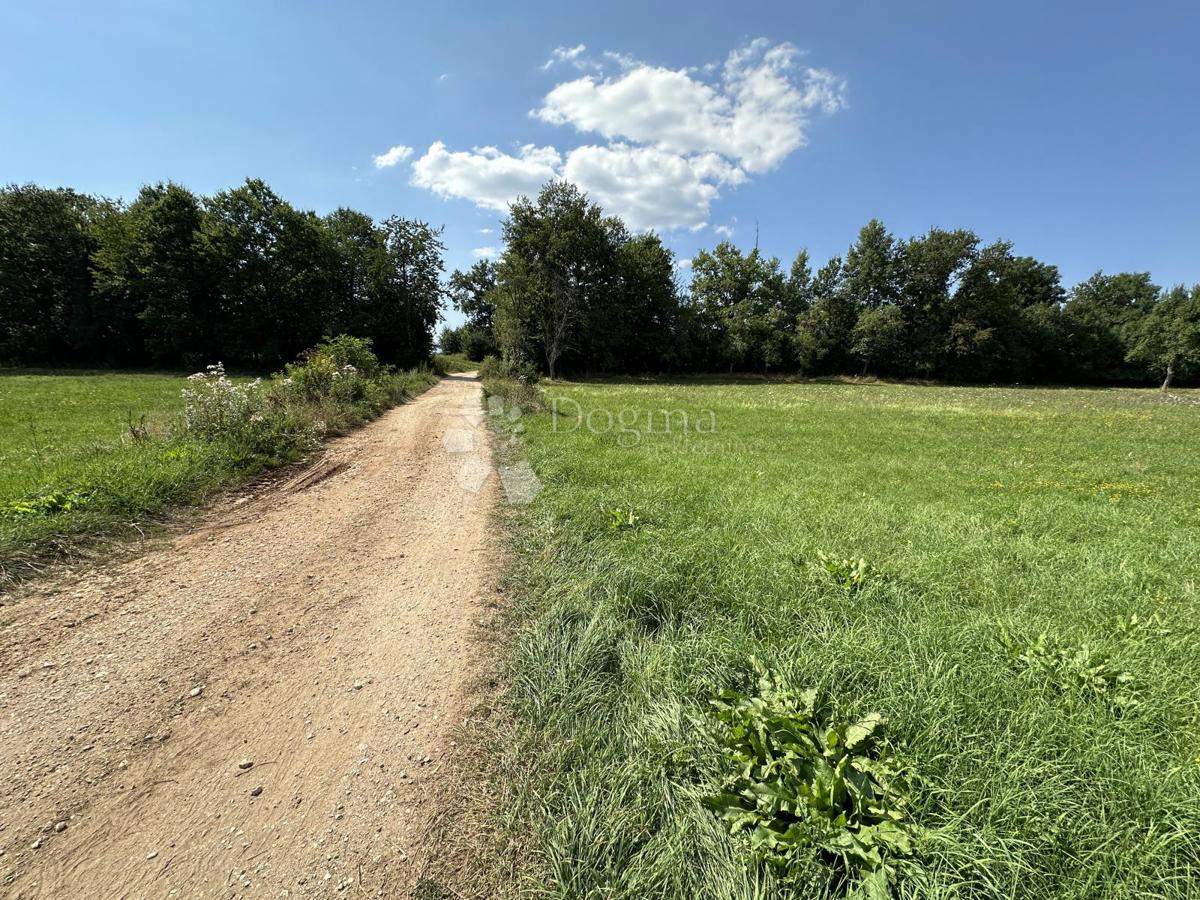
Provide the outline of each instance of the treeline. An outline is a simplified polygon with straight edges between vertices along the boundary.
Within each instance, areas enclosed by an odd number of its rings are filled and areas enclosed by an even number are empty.
[[[382,361],[408,367],[428,358],[441,301],[442,246],[439,229],[394,215],[379,224],[360,212],[342,208],[324,217],[292,207],[260,180],[247,180],[243,185],[204,198],[174,183],[146,186],[129,204],[61,189],[12,185],[0,190],[0,362],[44,365],[201,366],[213,361],[254,368],[275,368],[328,335],[345,334],[369,338]]]
[[[535,368],[546,373],[705,371],[824,374],[869,374],[962,381],[1128,383],[1195,377],[1200,371],[1200,286],[1162,290],[1147,273],[1097,274],[1067,291],[1055,266],[1016,253],[1007,241],[985,244],[972,231],[934,228],[924,235],[898,240],[877,219],[866,224],[846,253],[816,268],[803,249],[785,271],[780,260],[724,242],[693,257],[690,290],[679,287],[673,255],[655,234],[632,235],[618,218],[607,216],[573,185],[549,183],[535,199],[518,199],[503,226],[504,251],[497,262],[484,261],[450,278],[451,298],[467,319],[463,328],[443,333],[442,340],[476,359],[496,350],[513,366]]]

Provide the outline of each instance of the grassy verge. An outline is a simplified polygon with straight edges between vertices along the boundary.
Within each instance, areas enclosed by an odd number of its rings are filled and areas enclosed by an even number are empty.
[[[520,865],[513,892],[564,898],[851,896],[1038,898],[1196,897],[1200,876],[1200,489],[1194,459],[1200,428],[1193,408],[1144,391],[970,389],[889,385],[576,383],[547,387],[544,412],[504,413],[544,488],[532,503],[514,512],[513,635],[507,657],[497,808],[500,828]],[[871,824],[893,815],[901,839]],[[729,690],[722,713],[711,702]]]
[[[72,554],[96,542],[141,533],[172,508],[200,503],[217,491],[302,456],[327,436],[352,429],[437,382],[429,372],[399,372],[381,368],[357,354],[357,366],[340,360],[347,347],[338,349],[316,353],[284,375],[259,385],[249,381],[124,373],[0,375],[0,559],[0,588],[37,573],[46,562]]]
[[[468,359],[466,355],[461,353],[454,354],[435,354],[433,358],[434,369],[441,374],[452,374],[473,371],[479,369],[480,363]]]

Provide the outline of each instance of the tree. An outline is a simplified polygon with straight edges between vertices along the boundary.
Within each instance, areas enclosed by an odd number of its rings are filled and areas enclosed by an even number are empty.
[[[1161,292],[1148,273],[1123,273],[1108,275],[1098,272],[1074,288],[1064,310],[1064,323],[1069,342],[1070,361],[1073,377],[1085,381],[1132,381],[1142,374],[1127,363],[1129,347],[1127,340],[1136,322],[1154,306]]]
[[[480,361],[487,355],[495,353],[498,347],[494,331],[494,321],[496,301],[497,266],[494,262],[485,259],[477,262],[465,272],[456,270],[450,277],[448,292],[454,307],[466,317],[466,322],[460,330],[459,341],[463,351],[472,361]]]
[[[899,256],[894,238],[878,219],[872,219],[860,230],[857,241],[848,250],[842,272],[843,289],[856,304],[863,308],[875,308],[898,301],[901,269]]]
[[[614,306],[620,311],[618,321],[596,322],[597,327],[610,333],[609,352],[615,368],[630,371],[646,371],[671,367],[676,361],[674,337],[679,301],[673,254],[653,232],[627,239],[618,246],[616,255],[617,283]]]
[[[551,378],[557,377],[560,359],[579,344],[581,326],[588,320],[590,309],[603,302],[615,279],[615,247],[600,207],[590,201],[575,185],[556,180],[543,187],[536,201],[522,197],[512,204],[502,229],[506,247],[498,268],[496,327],[505,355],[513,361],[542,359]]]
[[[335,244],[315,214],[298,212],[260,180],[250,179],[240,187],[219,193],[208,201],[204,238],[216,272],[216,291],[219,314],[215,329],[218,343],[232,360],[251,365],[277,365],[319,341],[327,325],[327,314],[337,289],[338,259]]]
[[[122,345],[122,356],[139,360],[144,352],[156,361],[175,365],[185,358],[203,359],[213,354],[213,282],[210,261],[202,235],[204,214],[198,197],[175,183],[145,186],[127,210],[114,206],[102,207],[96,223],[97,245],[93,258],[97,293],[107,300],[108,315],[100,317],[106,343]]]
[[[900,283],[899,304],[903,312],[907,331],[903,368],[926,377],[932,377],[943,369],[946,348],[946,338],[950,325],[950,302],[958,280],[974,258],[979,240],[972,232],[965,230],[948,231],[934,227],[925,235],[908,239],[899,250]]]
[[[72,361],[68,332],[76,318],[87,311],[92,289],[90,258],[95,245],[90,221],[96,205],[92,199],[68,189],[46,189],[31,185],[11,185],[0,191],[0,358],[13,361],[59,363]]]
[[[488,331],[492,330],[495,311],[495,291],[497,279],[497,264],[487,259],[481,259],[465,272],[457,270],[450,276],[448,293],[455,308],[465,316],[468,325]]]
[[[1140,363],[1163,378],[1161,388],[1164,392],[1170,388],[1176,375],[1200,368],[1200,284],[1196,284],[1189,293],[1182,285],[1174,287],[1142,317],[1130,324],[1128,337],[1130,346],[1127,357],[1130,361]]]
[[[844,371],[849,359],[851,335],[858,319],[857,306],[848,291],[843,288],[843,266],[841,257],[834,256],[817,272],[812,284],[813,303],[798,319],[794,337],[795,353],[801,369],[807,372],[818,370],[831,371]]]
[[[794,329],[794,316],[790,320],[785,311],[791,307],[792,296],[788,280],[781,272],[779,259],[763,257],[757,248],[744,255],[730,242],[724,241],[711,252],[701,251],[692,258],[692,295],[719,341],[720,351],[730,370],[738,368],[766,371],[780,364],[789,350],[790,336]]]
[[[457,354],[462,352],[462,328],[452,328],[448,326],[444,326],[439,333],[438,344],[441,353],[446,354]]]
[[[382,223],[381,230],[386,257],[386,272],[380,294],[372,308],[371,333],[382,360],[402,366],[412,366],[427,359],[432,350],[433,330],[439,318],[443,296],[441,282],[444,246],[441,241],[442,230],[426,223],[392,215]]]
[[[902,312],[895,304],[862,310],[851,333],[851,354],[862,362],[864,376],[873,367],[894,365],[901,356],[906,330]]]

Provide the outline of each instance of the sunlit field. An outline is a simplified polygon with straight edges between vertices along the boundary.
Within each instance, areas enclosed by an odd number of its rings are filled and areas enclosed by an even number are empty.
[[[142,535],[178,507],[200,503],[217,491],[275,465],[295,460],[317,445],[318,433],[310,422],[319,421],[321,434],[344,432],[379,414],[383,409],[431,386],[437,379],[427,372],[388,373],[380,376],[361,397],[318,397],[316,401],[274,403],[245,428],[225,434],[201,434],[186,429],[183,390],[189,383],[183,375],[126,373],[65,373],[21,374],[0,372],[0,589],[36,573],[49,561],[69,556],[96,540]],[[234,378],[225,384],[246,386],[250,379]]]
[[[507,662],[507,728],[499,805],[509,850],[520,858],[525,887],[539,896],[629,898],[866,895],[885,884],[898,896],[1116,898],[1200,896],[1200,481],[1197,477],[1200,413],[1196,393],[1172,401],[1153,391],[966,388],[893,385],[615,381],[553,384],[545,389],[546,412],[521,414],[512,453],[530,461],[544,488],[531,504],[515,511],[514,638]],[[843,835],[835,821],[808,843],[792,834],[769,860],[761,833],[721,818],[705,802],[737,781],[728,733],[710,700],[730,688],[751,699],[759,693],[754,659],[787,690],[816,689],[822,722],[858,723],[884,717],[862,759],[887,759],[894,772],[883,805],[895,810],[910,850],[880,843],[878,868],[820,843]]]
[[[160,424],[182,413],[181,389],[186,382],[182,376],[169,374],[99,373],[65,374],[0,374],[0,497],[11,498],[59,477],[128,442],[131,424]]]

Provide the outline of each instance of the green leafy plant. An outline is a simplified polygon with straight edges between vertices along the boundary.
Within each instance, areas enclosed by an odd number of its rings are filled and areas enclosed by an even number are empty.
[[[632,508],[624,509],[617,507],[611,507],[606,510],[608,517],[608,529],[613,530],[620,530],[633,529],[645,524],[644,519],[635,513]]]
[[[36,493],[9,501],[3,508],[9,514],[18,517],[44,516],[67,512],[85,505],[92,496],[90,491],[44,489]]]
[[[817,561],[813,565],[815,570],[829,576],[845,593],[855,593],[875,578],[877,574],[871,565],[863,558],[836,558],[821,551],[817,551]]]
[[[1116,713],[1126,712],[1139,704],[1132,687],[1134,676],[1129,672],[1119,669],[1105,652],[1086,644],[1074,645],[1067,644],[1043,632],[1032,643],[1024,644],[1015,640],[1006,632],[1002,632],[1001,641],[1020,670],[1049,682],[1059,691],[1105,702]]]
[[[756,661],[759,677],[756,697],[728,690],[714,700],[717,739],[727,752],[728,773],[719,792],[703,801],[727,826],[731,834],[745,837],[752,857],[775,868],[791,886],[805,885],[815,856],[835,865],[841,881],[853,895],[874,898],[889,897],[901,863],[911,856],[919,830],[909,818],[907,788],[900,769],[880,751],[883,719],[876,713],[849,724],[834,724],[819,706],[816,690],[790,691]]]

